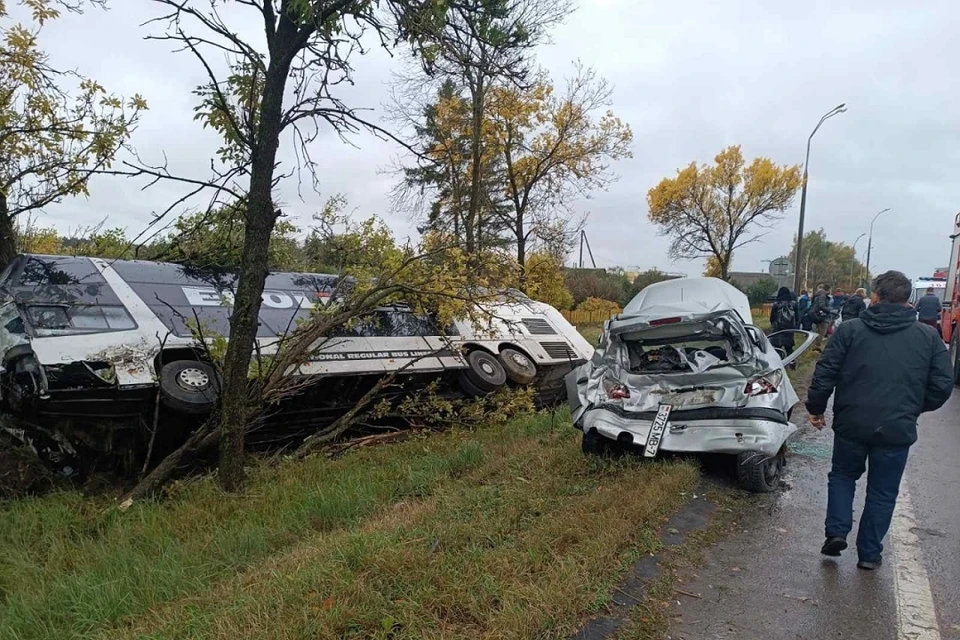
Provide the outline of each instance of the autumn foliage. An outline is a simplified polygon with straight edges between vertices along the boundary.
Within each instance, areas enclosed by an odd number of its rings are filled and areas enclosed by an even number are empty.
[[[801,168],[797,165],[778,165],[768,158],[759,157],[747,164],[739,146],[730,146],[714,157],[714,165],[697,165],[694,161],[679,171],[674,178],[665,178],[648,192],[649,218],[670,241],[670,255],[674,258],[693,259],[704,258],[715,261],[711,270],[724,279],[728,278],[733,255],[736,250],[758,239],[763,231],[779,221],[801,186]]]

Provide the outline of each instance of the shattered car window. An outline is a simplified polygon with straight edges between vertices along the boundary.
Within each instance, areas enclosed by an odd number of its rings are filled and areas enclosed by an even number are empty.
[[[703,322],[678,324],[652,328],[624,335],[622,339],[626,347],[629,360],[629,370],[634,373],[660,373],[702,371],[715,366],[741,361],[745,356],[744,339],[727,318],[722,317]]]

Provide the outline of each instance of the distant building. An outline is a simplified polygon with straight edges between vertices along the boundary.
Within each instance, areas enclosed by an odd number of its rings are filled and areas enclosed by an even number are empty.
[[[761,280],[770,279],[777,283],[777,287],[787,287],[792,289],[794,278],[792,274],[778,275],[772,275],[766,272],[729,272],[729,280],[743,289],[747,289]]]

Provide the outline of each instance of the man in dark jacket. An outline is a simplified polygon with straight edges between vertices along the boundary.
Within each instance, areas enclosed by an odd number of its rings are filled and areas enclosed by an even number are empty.
[[[818,288],[811,303],[810,314],[812,320],[821,339],[825,337],[829,323],[831,319],[830,312],[831,305],[829,293],[829,285],[825,285],[821,284]]]
[[[918,300],[916,307],[919,322],[932,326],[935,330],[939,330],[939,322],[942,306],[940,299],[935,295],[935,291],[932,287],[927,289],[926,294]]]
[[[798,306],[795,296],[787,287],[780,287],[777,294],[776,301],[771,309],[770,316],[771,329],[775,333],[799,328],[799,317]],[[795,333],[788,333],[780,335],[773,335],[770,339],[772,346],[785,350],[785,355],[789,355],[795,348]]]
[[[841,318],[843,322],[859,317],[866,308],[865,298],[866,294],[865,289],[859,287],[854,294],[848,298],[841,309]]]
[[[811,304],[810,298],[806,290],[802,290],[801,294],[798,301],[798,311],[802,330],[810,331],[813,323],[809,313]]]
[[[914,310],[908,305],[912,284],[901,272],[891,271],[878,276],[874,282],[872,304],[857,319],[840,325],[817,364],[806,402],[811,424],[819,430],[826,426],[824,415],[830,395],[835,392],[833,408],[834,447],[828,482],[828,503],[822,554],[837,557],[847,546],[846,537],[852,528],[852,511],[856,483],[869,465],[866,499],[857,534],[858,568],[875,570],[882,561],[882,540],[889,528],[910,446],[917,440],[917,421],[920,413],[936,410],[946,402],[954,388],[953,369],[942,339],[931,328],[916,322]]]

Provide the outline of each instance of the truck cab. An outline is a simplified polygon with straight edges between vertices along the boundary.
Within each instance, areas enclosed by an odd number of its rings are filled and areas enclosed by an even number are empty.
[[[960,274],[960,212],[955,217],[953,232],[951,236],[951,255],[949,265],[947,270],[943,309],[941,317],[941,328],[944,341],[949,345],[951,358],[954,368],[955,382],[960,386],[960,328]]]

